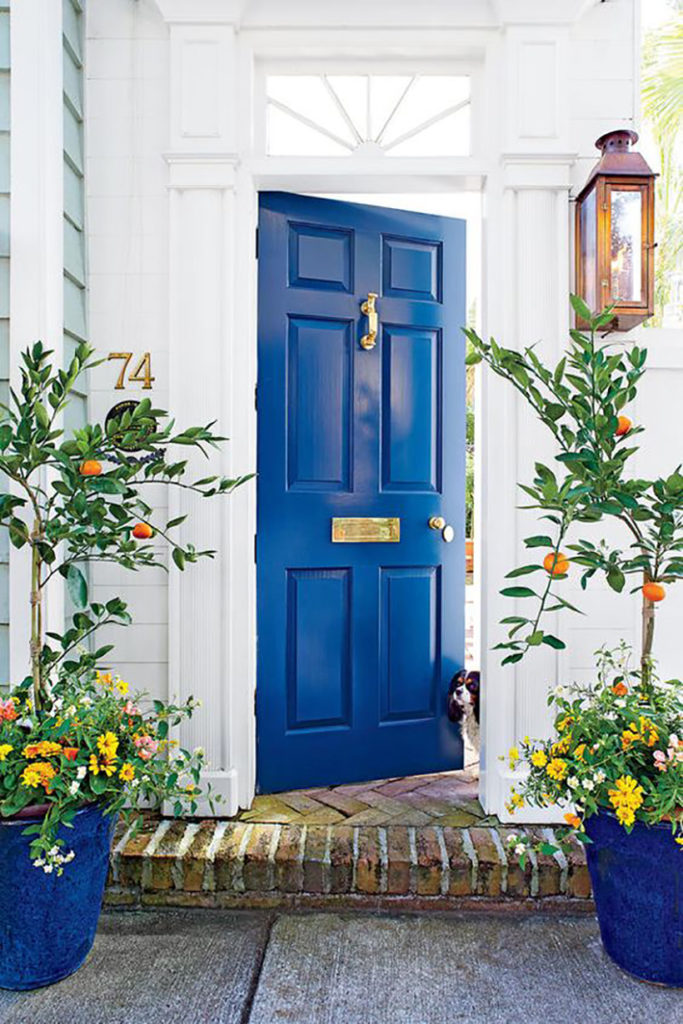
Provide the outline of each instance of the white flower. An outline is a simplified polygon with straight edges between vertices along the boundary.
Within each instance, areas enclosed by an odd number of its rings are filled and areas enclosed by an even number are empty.
[[[87,774],[87,770],[86,766],[79,766],[77,770],[77,780],[83,780]]]
[[[597,770],[594,774],[593,778],[596,784],[600,784],[604,782],[606,778],[605,772],[601,770]]]
[[[43,869],[46,874],[48,874],[52,873],[53,869],[53,865],[48,863],[43,866]]]
[[[199,747],[194,748],[193,754],[198,757],[202,757],[205,755],[205,751],[203,747],[201,746],[197,746]]]
[[[578,777],[572,776],[567,779],[567,784],[569,788],[574,789],[579,786],[579,782]]]
[[[55,858],[59,853],[59,849],[55,844],[48,852],[48,857],[53,858]]]
[[[626,701],[622,699],[619,699],[614,702],[615,706],[619,708],[625,708],[626,706]]]
[[[521,856],[526,851],[526,847],[522,843],[518,843],[514,848],[515,855]]]
[[[78,781],[74,781],[70,784],[69,791],[70,795],[75,796],[78,792],[80,788],[80,784]]]
[[[508,845],[514,845],[518,843],[519,838],[516,833],[511,833],[507,838]]]
[[[75,853],[72,849],[63,859],[65,863],[68,863],[72,861],[75,857]]]
[[[71,717],[75,716],[77,712],[77,708],[72,704],[67,708],[66,713],[67,717]]]
[[[86,707],[90,707],[94,701],[88,696],[86,695],[81,698],[80,702],[82,706]]]
[[[36,867],[43,867],[45,864],[45,860],[41,858],[34,860],[33,865]]]
[[[594,782],[588,779],[583,782],[583,787],[587,792],[591,792],[594,788],[595,785]]]

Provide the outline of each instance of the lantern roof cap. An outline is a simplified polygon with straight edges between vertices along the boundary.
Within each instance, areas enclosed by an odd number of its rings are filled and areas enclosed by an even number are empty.
[[[618,129],[603,134],[596,140],[595,145],[601,152],[601,158],[593,168],[579,195],[579,199],[584,194],[598,176],[655,177],[654,173],[641,154],[630,149],[637,142],[639,137],[635,131],[628,129]]]

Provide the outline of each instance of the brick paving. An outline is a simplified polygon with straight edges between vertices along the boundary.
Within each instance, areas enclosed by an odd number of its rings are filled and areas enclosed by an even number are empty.
[[[582,849],[579,845],[568,855],[532,857],[524,870],[507,852],[506,839],[511,830],[484,813],[476,797],[476,778],[469,771],[316,789],[257,797],[251,809],[231,820],[195,822],[150,818],[135,838],[118,832],[112,851],[107,903],[122,906],[306,906],[361,905],[379,907],[447,908],[475,903],[550,903],[578,907],[590,899],[590,883]],[[538,828],[517,829],[548,838],[551,830]]]

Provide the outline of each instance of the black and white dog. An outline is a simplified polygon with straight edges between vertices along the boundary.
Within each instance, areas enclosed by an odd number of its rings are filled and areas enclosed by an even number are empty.
[[[480,749],[480,674],[478,670],[467,671],[463,670],[453,677],[449,686],[448,705],[448,717],[451,722],[462,725],[464,733],[478,756]]]

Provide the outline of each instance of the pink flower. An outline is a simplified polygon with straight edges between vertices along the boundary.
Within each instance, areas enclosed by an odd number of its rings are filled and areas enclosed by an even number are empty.
[[[144,734],[134,739],[134,744],[137,749],[138,756],[145,761],[149,760],[157,753],[159,743],[148,734]]]
[[[138,749],[138,756],[144,761],[148,761],[153,757],[153,753],[149,750],[145,748]]]
[[[667,756],[662,750],[657,750],[653,752],[653,756],[656,768],[661,771],[667,771]]]
[[[131,700],[128,700],[123,708],[123,712],[125,715],[134,716],[140,715],[140,710],[135,706]]]
[[[5,701],[0,701],[0,720],[12,721],[16,719],[18,716],[15,703],[11,698]]]

